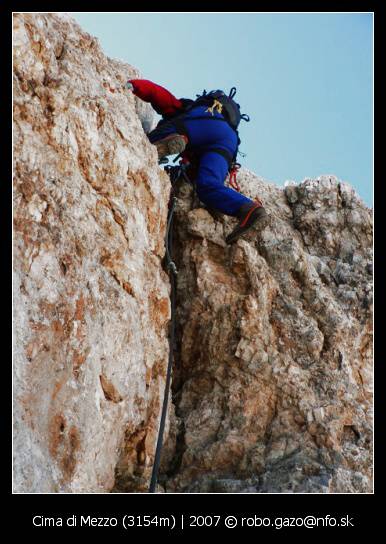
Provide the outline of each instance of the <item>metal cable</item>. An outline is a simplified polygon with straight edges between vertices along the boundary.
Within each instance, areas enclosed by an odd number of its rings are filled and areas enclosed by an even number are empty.
[[[156,489],[158,474],[161,458],[164,431],[166,419],[173,362],[173,355],[175,332],[175,314],[176,292],[176,283],[177,269],[175,263],[173,262],[171,253],[173,217],[177,201],[176,197],[172,196],[168,214],[167,226],[165,238],[166,258],[167,265],[171,286],[171,316],[169,336],[169,356],[166,377],[164,396],[158,435],[154,461],[152,471],[151,480],[149,488],[149,493],[154,493]],[[181,171],[180,170],[172,181],[172,190],[171,195],[173,195],[173,186],[179,179]]]

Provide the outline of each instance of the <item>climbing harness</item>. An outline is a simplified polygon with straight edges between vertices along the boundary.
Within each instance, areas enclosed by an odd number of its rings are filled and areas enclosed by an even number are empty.
[[[174,188],[181,176],[187,178],[183,165],[178,166],[166,166],[165,171],[169,174],[172,185],[169,206],[165,239],[166,257],[166,264],[169,275],[171,286],[171,316],[169,336],[169,357],[167,369],[164,396],[161,417],[160,421],[156,448],[149,490],[150,493],[154,493],[156,488],[161,457],[163,441],[163,437],[166,419],[173,362],[173,356],[175,332],[175,314],[176,292],[176,281],[178,272],[175,264],[172,258],[172,234],[173,218],[176,205],[177,199],[174,195]]]

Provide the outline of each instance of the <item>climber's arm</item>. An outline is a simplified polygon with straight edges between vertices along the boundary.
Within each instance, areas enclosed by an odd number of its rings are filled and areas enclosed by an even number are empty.
[[[145,101],[150,103],[157,113],[165,117],[169,117],[175,115],[178,111],[182,109],[182,102],[179,100],[171,93],[163,87],[148,80],[138,79],[133,79],[128,81],[133,85],[133,91],[136,96]]]

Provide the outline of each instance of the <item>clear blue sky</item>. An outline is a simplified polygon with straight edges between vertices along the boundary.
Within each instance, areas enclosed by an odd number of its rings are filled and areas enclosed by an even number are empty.
[[[138,68],[144,77],[165,86],[178,97],[193,97],[204,89],[221,88],[228,92],[233,85],[239,88],[236,97],[243,111],[251,116],[250,124],[242,122],[239,130],[242,143],[239,149],[248,155],[241,159],[242,164],[264,178],[279,185],[290,179],[300,182],[306,177],[316,177],[322,174],[332,174],[352,184],[367,205],[372,206],[373,166],[373,15],[368,13],[308,13],[231,13],[70,13],[84,29],[97,37],[108,56],[120,59]]]

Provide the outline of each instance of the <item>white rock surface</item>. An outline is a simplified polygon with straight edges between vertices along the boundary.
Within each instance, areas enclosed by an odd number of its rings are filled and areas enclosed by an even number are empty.
[[[156,152],[144,134],[141,123],[147,127],[153,118],[153,109],[122,88],[126,80],[139,74],[130,66],[106,57],[93,37],[86,33],[66,14],[16,14],[14,20],[14,309],[15,491],[20,492],[107,492],[114,486],[116,467],[120,458],[125,457],[125,478],[135,480],[135,489],[142,489],[149,476],[154,448],[168,354],[167,329],[170,310],[168,278],[161,266],[170,181],[158,165]]]

